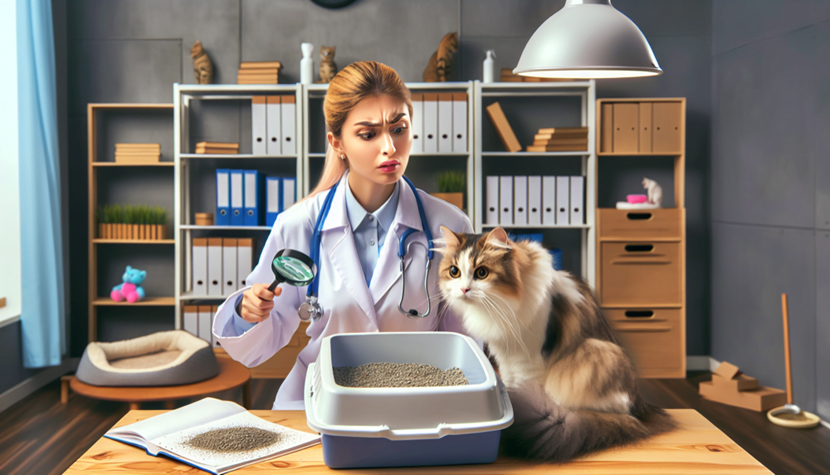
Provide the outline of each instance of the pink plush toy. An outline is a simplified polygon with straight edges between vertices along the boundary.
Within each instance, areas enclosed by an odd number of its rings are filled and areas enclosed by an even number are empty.
[[[643,203],[647,202],[647,195],[637,194],[630,194],[628,195],[627,196],[627,202],[630,203],[634,204]]]
[[[125,300],[130,303],[134,303],[144,298],[145,294],[144,289],[139,285],[146,279],[146,272],[127,266],[125,272],[122,277],[123,283],[113,288],[111,292],[111,297],[115,302],[120,302]]]

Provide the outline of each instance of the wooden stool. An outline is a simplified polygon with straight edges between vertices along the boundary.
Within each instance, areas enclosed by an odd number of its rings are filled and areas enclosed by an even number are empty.
[[[218,375],[210,379],[196,383],[173,386],[145,387],[112,387],[94,386],[83,383],[74,376],[61,376],[61,403],[68,402],[69,388],[81,395],[95,399],[128,402],[131,410],[139,409],[142,402],[163,401],[166,409],[173,409],[176,400],[193,398],[236,388],[241,386],[243,403],[246,409],[250,408],[250,372],[247,367],[227,357],[216,357],[220,370]]]

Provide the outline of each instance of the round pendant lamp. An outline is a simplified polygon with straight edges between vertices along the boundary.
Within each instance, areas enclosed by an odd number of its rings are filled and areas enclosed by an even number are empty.
[[[517,75],[548,78],[619,78],[653,76],[663,73],[648,42],[638,27],[627,17],[612,6],[610,0],[566,0],[565,6],[545,21],[534,33],[524,48],[517,66],[513,71]]]

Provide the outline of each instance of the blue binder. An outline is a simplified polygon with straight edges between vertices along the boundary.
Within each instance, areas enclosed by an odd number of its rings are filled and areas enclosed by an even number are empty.
[[[230,217],[230,170],[226,169],[216,169],[216,218],[215,222],[217,226],[226,226],[231,224]]]
[[[265,175],[256,170],[244,170],[244,226],[259,226],[263,224],[262,219],[264,207],[263,202],[264,192],[263,194],[264,176]]]
[[[282,183],[280,177],[269,177],[266,178],[266,192],[267,196],[266,201],[266,226],[272,227],[278,215],[282,210]]]
[[[230,170],[230,194],[231,226],[244,226],[244,177],[243,170]]]

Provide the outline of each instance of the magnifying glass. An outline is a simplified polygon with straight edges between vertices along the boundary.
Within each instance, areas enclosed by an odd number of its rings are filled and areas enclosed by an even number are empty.
[[[273,259],[271,264],[272,272],[275,278],[274,282],[269,286],[268,290],[273,293],[280,283],[287,283],[291,285],[300,287],[308,285],[314,280],[314,264],[312,259],[304,253],[295,250],[287,249],[283,249],[278,252]]]

